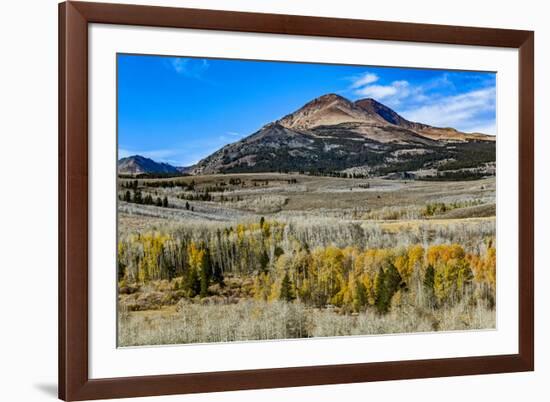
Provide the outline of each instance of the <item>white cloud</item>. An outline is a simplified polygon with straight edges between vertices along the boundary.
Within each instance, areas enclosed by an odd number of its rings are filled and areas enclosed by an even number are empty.
[[[404,97],[408,96],[409,92],[409,82],[401,80],[403,81],[395,81],[388,85],[369,85],[358,88],[355,92],[356,95],[375,98],[377,100],[383,100],[389,98],[394,102],[395,102]]]
[[[359,89],[355,91],[356,95],[370,97],[377,99],[383,99],[389,96],[396,95],[397,89],[392,86],[372,85],[371,86],[367,86]]]
[[[495,100],[496,92],[494,87],[471,91],[466,93],[435,99],[420,107],[402,111],[402,115],[406,118],[412,121],[416,121],[440,127],[450,127],[469,132],[487,130],[492,128],[493,134],[495,130],[494,123]]]
[[[172,67],[176,73],[192,78],[200,78],[205,71],[209,68],[209,64],[207,60],[203,59],[176,58],[175,58],[171,62]]]
[[[352,78],[353,82],[352,83],[351,88],[357,88],[376,82],[379,78],[376,74],[367,72],[361,75]]]
[[[359,88],[355,89],[354,94],[361,97],[369,97],[393,107],[398,106],[403,99],[420,101],[425,98],[420,87],[412,87],[407,80],[400,80],[395,81],[388,85],[366,85]]]
[[[494,85],[456,95],[444,95],[444,88],[456,94],[456,86],[448,73],[443,74],[421,84],[413,84],[405,80],[399,80],[383,85],[379,83],[379,77],[375,74],[366,72],[362,75],[352,77],[352,83],[348,90],[358,97],[369,97],[379,101],[394,109],[406,118],[410,120],[441,127],[452,127],[465,132],[479,132],[487,134],[496,134],[495,117],[495,101],[496,93]]]

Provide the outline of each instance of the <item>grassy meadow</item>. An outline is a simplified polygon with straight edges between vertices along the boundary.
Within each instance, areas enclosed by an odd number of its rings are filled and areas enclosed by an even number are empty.
[[[496,317],[495,177],[461,181],[392,180],[360,177],[350,178],[278,173],[243,173],[162,178],[119,178],[118,226],[118,259],[119,346],[217,342],[480,329],[494,328]]]

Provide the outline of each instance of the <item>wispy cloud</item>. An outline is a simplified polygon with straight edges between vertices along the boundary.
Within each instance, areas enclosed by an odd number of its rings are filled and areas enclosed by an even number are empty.
[[[494,134],[496,130],[495,124],[496,90],[493,86],[456,95],[435,98],[426,102],[423,106],[410,108],[401,112],[407,119],[442,127],[453,127],[464,131],[471,132],[477,131],[489,134]]]
[[[378,75],[371,73],[367,72],[360,75],[355,76],[351,78],[352,81],[351,88],[355,89],[358,88],[368,85],[375,82],[379,79]]]
[[[458,79],[464,82],[465,76],[446,72],[429,80],[418,83],[414,83],[404,79],[382,84],[379,76],[371,72],[367,72],[349,78],[351,83],[347,90],[357,97],[371,97],[393,108],[407,119],[441,127],[451,127],[468,132],[479,132],[489,134],[496,134],[495,112],[496,104],[496,91],[493,79],[487,79],[480,75],[472,74],[468,81],[476,80],[478,88],[461,93],[457,93],[461,88],[460,81],[454,82]]]
[[[207,71],[209,67],[209,62],[205,59],[178,58],[172,58],[171,61],[171,66],[176,73],[183,75],[190,78],[201,78],[203,74]]]
[[[405,80],[393,81],[390,85],[368,85],[357,89],[354,93],[359,96],[366,97],[371,97],[380,101],[384,101],[391,105],[396,105],[401,102],[402,99],[410,97],[415,88],[411,87],[408,81]]]
[[[367,72],[350,78],[352,82],[348,89],[355,97],[369,97],[385,103],[389,106],[396,107],[405,99],[409,101],[413,100],[420,101],[426,97],[423,94],[424,88],[412,85],[406,80],[396,80],[388,84],[379,84],[379,75]]]

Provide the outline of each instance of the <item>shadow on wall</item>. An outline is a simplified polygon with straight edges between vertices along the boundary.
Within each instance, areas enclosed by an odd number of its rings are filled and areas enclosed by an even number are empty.
[[[50,396],[57,398],[58,394],[58,389],[57,384],[53,383],[41,383],[39,384],[34,384],[34,387],[42,392],[47,395]]]

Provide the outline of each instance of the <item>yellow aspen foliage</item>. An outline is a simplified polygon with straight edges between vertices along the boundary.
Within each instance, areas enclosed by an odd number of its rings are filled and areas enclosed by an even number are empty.
[[[202,269],[204,261],[205,255],[205,249],[199,249],[193,241],[188,248],[189,262],[189,267],[194,270],[198,272]]]
[[[368,304],[372,306],[375,302],[375,298],[374,279],[368,274],[364,274],[361,281],[365,288],[367,299]]]
[[[464,249],[458,244],[452,244],[448,245],[444,244],[442,245],[435,245],[428,248],[427,257],[428,264],[435,265],[440,262],[446,262],[452,259],[464,259],[465,255]]]
[[[397,256],[394,261],[394,264],[402,278],[405,280],[408,280],[410,276],[408,254],[405,253]]]
[[[486,250],[485,256],[472,255],[468,255],[468,260],[472,268],[476,282],[487,285],[494,290],[496,285],[496,248],[490,247]]]
[[[421,270],[424,264],[424,258],[425,252],[424,248],[420,245],[414,245],[409,247],[408,252],[408,271],[406,277],[409,278],[417,270]]]
[[[163,249],[164,243],[171,238],[167,235],[163,235],[157,232],[143,234],[140,239],[143,254],[140,262],[138,266],[138,280],[141,282],[146,282],[155,279],[160,279],[160,259]]]
[[[445,302],[449,302],[453,303],[460,300],[464,290],[464,286],[471,280],[472,274],[468,262],[462,258],[460,259],[451,259],[445,262],[435,265],[434,292],[437,299],[440,303]]]
[[[286,273],[289,267],[291,261],[291,257],[285,254],[281,254],[278,258],[275,264],[275,269],[273,273],[274,278],[272,279],[270,293],[267,299],[271,301],[275,300],[279,300],[280,296],[281,284]]]
[[[270,297],[272,290],[272,285],[273,285],[271,277],[268,273],[260,273],[255,277],[253,290],[254,294],[254,298],[257,300],[267,301]]]
[[[493,238],[487,239],[483,247],[465,250],[460,244],[442,244],[425,247],[419,244],[396,248],[362,248],[358,246],[336,247],[332,242],[337,240],[324,239],[325,234],[312,231],[299,234],[287,223],[264,220],[221,226],[213,231],[209,229],[181,229],[167,233],[151,231],[121,236],[117,247],[119,280],[131,284],[181,277],[189,294],[198,294],[198,282],[202,295],[204,284],[216,283],[223,287],[224,278],[248,279],[248,291],[258,300],[298,300],[308,306],[322,307],[332,303],[347,312],[374,308],[385,314],[398,302],[424,306],[429,304],[430,308],[437,308],[445,303],[455,303],[469,291],[486,300],[494,299],[496,280],[496,251]],[[326,246],[311,246],[325,240]]]
[[[487,251],[485,266],[487,282],[490,284],[493,289],[495,289],[496,283],[496,248],[490,247]]]

